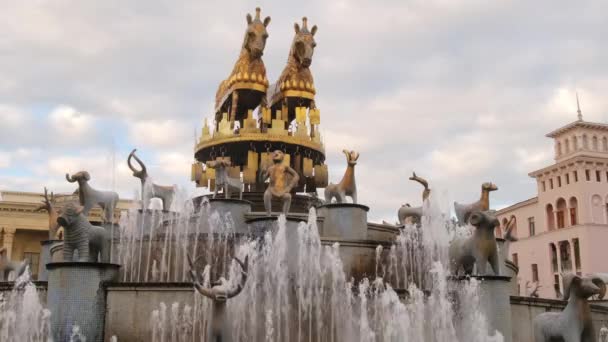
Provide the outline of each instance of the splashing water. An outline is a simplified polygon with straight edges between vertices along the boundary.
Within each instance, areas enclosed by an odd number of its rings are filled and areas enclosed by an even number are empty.
[[[13,290],[9,293],[4,293],[0,295],[0,341],[13,342],[20,342],[24,341],[33,342],[52,342],[50,327],[50,312],[42,306],[36,287],[31,281],[29,266],[21,277],[16,279]]]
[[[347,277],[340,255],[340,244],[327,245],[323,243],[316,227],[316,213],[312,209],[307,223],[302,223],[294,230],[281,215],[274,231],[269,231],[261,238],[246,240],[234,247],[234,254],[242,259],[248,254],[250,263],[246,286],[238,296],[227,301],[232,337],[234,341],[424,341],[499,342],[503,340],[499,332],[491,331],[481,309],[479,283],[474,279],[462,282],[449,281],[446,269],[449,240],[460,231],[445,219],[446,215],[434,213],[437,209],[427,202],[424,209],[432,214],[423,217],[421,225],[405,227],[389,250],[378,246],[376,253],[375,280],[364,279],[356,283]],[[164,304],[151,314],[151,341],[182,341],[184,334],[202,341],[211,310],[210,300],[194,294],[194,307],[176,304],[172,306],[172,317]],[[240,281],[240,266],[225,262],[224,268],[232,285]],[[189,317],[194,329],[175,329],[176,317]],[[207,285],[211,266],[205,268]]]

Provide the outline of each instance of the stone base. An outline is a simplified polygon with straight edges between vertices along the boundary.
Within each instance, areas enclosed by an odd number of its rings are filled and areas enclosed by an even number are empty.
[[[229,216],[234,224],[233,230],[234,228],[235,233],[247,233],[247,226],[245,218],[245,215],[251,212],[252,203],[248,201],[236,199],[226,199],[220,198],[212,199],[210,198],[206,208],[204,203],[199,212],[202,215],[211,215],[216,212],[225,223],[230,221],[224,219]],[[209,222],[205,220],[202,221],[203,227],[202,232],[207,232],[210,230],[208,226]]]
[[[47,264],[48,276],[48,285],[47,304],[51,314],[51,329],[54,341],[69,341],[73,327],[78,326],[81,334],[85,337],[87,342],[103,342],[103,338],[106,303],[106,295],[101,283],[117,280],[120,265],[105,263],[73,262],[57,262]]]
[[[46,240],[40,242],[41,246],[41,251],[38,270],[38,281],[48,281],[48,275],[46,267],[47,264],[55,261],[59,261],[63,258],[54,260],[52,257],[51,251],[55,247],[59,245],[63,246],[63,240]],[[61,256],[57,252],[56,257],[58,258]]]
[[[480,281],[480,306],[486,317],[491,334],[496,330],[502,334],[504,338],[503,342],[512,342],[511,309],[510,302],[511,286],[510,277],[504,276],[472,276]],[[464,277],[450,279],[456,282],[469,281]],[[466,306],[466,303],[461,304]]]
[[[321,205],[318,209],[319,216],[323,216],[323,223],[319,227],[319,232],[322,237],[334,237],[344,239],[363,240],[367,238],[367,214],[369,207],[359,204],[343,203]]]

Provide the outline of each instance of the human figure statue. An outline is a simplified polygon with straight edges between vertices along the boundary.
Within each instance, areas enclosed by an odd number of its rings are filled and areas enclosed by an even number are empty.
[[[207,337],[206,341],[213,342],[233,342],[231,328],[226,306],[227,300],[236,296],[242,291],[246,283],[248,274],[248,255],[242,263],[236,256],[234,259],[241,267],[241,277],[240,281],[236,286],[232,286],[224,277],[220,277],[218,281],[212,282],[212,287],[208,288],[203,285],[201,280],[195,269],[194,263],[188,253],[188,260],[190,267],[190,273],[195,289],[204,296],[212,300],[212,305],[210,319],[207,330]]]
[[[57,209],[55,206],[55,197],[52,191],[49,198],[48,191],[46,187],[44,189],[44,198],[41,205],[34,210],[36,212],[46,210],[48,214],[49,224],[49,240],[60,239],[61,234],[60,230],[60,226],[57,221],[59,214]]]
[[[287,165],[283,165],[284,153],[279,150],[275,150],[272,155],[273,164],[263,171],[263,180],[269,179],[269,184],[264,194],[264,206],[269,217],[271,214],[271,201],[273,197],[280,198],[283,202],[283,214],[287,215],[289,211],[291,203],[291,190],[297,185],[300,177],[294,169]]]
[[[136,149],[133,149],[129,155],[127,161],[128,166],[133,173],[133,176],[140,179],[141,183],[141,187],[142,209],[147,209],[152,198],[159,198],[163,204],[163,211],[169,211],[175,195],[175,186],[159,185],[154,183],[150,184],[152,193],[150,195],[146,195],[144,190],[146,184],[150,178],[147,172],[147,169],[144,163],[135,155]],[[141,170],[137,170],[130,162],[133,157],[140,166]]]

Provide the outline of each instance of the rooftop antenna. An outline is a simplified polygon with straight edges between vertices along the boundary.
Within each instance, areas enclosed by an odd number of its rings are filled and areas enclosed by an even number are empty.
[[[582,113],[580,107],[578,92],[576,92],[577,109],[578,119],[578,121],[583,121],[583,118]]]

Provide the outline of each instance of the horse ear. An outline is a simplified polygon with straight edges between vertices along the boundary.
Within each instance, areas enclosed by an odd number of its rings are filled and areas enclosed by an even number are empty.
[[[252,16],[249,14],[247,14],[246,19],[248,24],[251,24],[253,20],[252,21]]]
[[[316,33],[317,31],[317,27],[318,26],[314,25],[311,30],[311,34],[313,37]]]
[[[296,23],[295,22],[294,27],[296,33],[297,35],[300,31],[300,27],[298,23]]]
[[[266,28],[269,24],[271,20],[270,16],[267,16],[264,20],[263,25],[264,23],[264,25]]]

